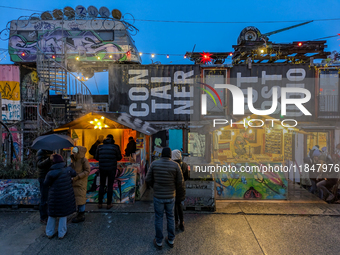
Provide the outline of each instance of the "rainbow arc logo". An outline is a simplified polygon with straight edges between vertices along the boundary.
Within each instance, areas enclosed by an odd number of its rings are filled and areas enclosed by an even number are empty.
[[[217,105],[217,103],[212,93],[208,90],[204,88],[198,87],[196,88],[198,88],[205,92],[206,92],[206,94],[202,94],[201,97],[201,105],[202,105],[201,109],[201,113],[202,115],[206,115],[207,113],[207,95],[209,95],[212,99],[216,107]],[[217,92],[213,87],[209,85],[204,83],[198,82],[200,84],[207,88],[209,88],[217,97],[221,106],[223,107],[221,99]]]

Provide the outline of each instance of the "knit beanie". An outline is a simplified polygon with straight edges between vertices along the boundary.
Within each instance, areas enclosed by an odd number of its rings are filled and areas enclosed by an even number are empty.
[[[168,147],[164,147],[162,151],[161,157],[164,157],[171,158],[171,149]]]
[[[65,161],[64,160],[63,157],[59,154],[54,154],[53,157],[53,164],[61,163]]]
[[[181,152],[178,150],[176,149],[172,151],[172,160],[178,160],[182,159]]]

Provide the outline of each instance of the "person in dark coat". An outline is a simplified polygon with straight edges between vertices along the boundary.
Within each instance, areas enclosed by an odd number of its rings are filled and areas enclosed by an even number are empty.
[[[330,190],[334,187],[333,186],[337,184],[338,179],[338,175],[331,166],[333,164],[328,164],[327,161],[329,160],[326,155],[320,155],[318,159],[318,164],[320,164],[318,167],[320,166],[320,169],[319,174],[317,178],[318,181],[316,185],[318,190],[322,192],[321,199],[326,199],[327,202],[331,202],[335,197]]]
[[[126,148],[125,151],[125,156],[128,157],[132,156],[133,155],[131,154],[136,152],[136,143],[133,138],[134,137],[129,137],[129,143],[128,143]]]
[[[103,135],[100,135],[98,139],[91,147],[89,151],[89,155],[90,154],[94,157],[95,157],[98,146],[102,143],[103,143],[104,137]]]
[[[49,186],[48,207],[48,220],[46,228],[46,234],[48,238],[52,238],[56,234],[55,232],[56,218],[59,217],[58,235],[59,239],[63,239],[67,232],[67,216],[75,212],[76,210],[75,196],[72,184],[72,177],[74,177],[78,174],[71,167],[67,167],[61,155],[55,154],[50,156],[53,163],[48,173],[44,182],[45,185]]]
[[[108,179],[107,198],[107,209],[113,208],[112,207],[113,186],[117,168],[117,161],[120,161],[122,158],[120,148],[115,142],[112,135],[110,133],[103,142],[103,144],[98,146],[95,159],[99,161],[100,183],[98,202],[98,208],[101,209],[102,207],[104,193],[104,189],[106,182],[106,178]]]
[[[163,237],[163,215],[165,210],[167,220],[167,227],[168,237],[166,238],[166,242],[171,248],[174,246],[175,232],[174,209],[176,193],[181,197],[183,193],[183,175],[181,170],[179,164],[171,160],[171,148],[165,147],[162,151],[161,158],[152,163],[147,173],[146,182],[149,186],[153,187],[154,195],[155,224],[156,235],[154,241],[154,246],[158,249],[162,249]]]
[[[184,223],[183,206],[182,201],[186,200],[185,199],[185,182],[183,182],[183,192],[177,192],[176,196],[175,205],[175,222],[176,230],[180,229],[184,232]],[[183,175],[184,181],[188,180],[189,177],[188,166],[185,162],[182,161],[182,156],[180,151],[176,149],[172,151],[172,160],[178,163],[179,164]]]
[[[51,151],[43,150],[39,150],[37,153],[36,157],[36,161],[38,169],[38,179],[40,186],[40,196],[41,194],[40,201],[39,209],[40,215],[40,219],[41,223],[47,224],[48,215],[47,212],[48,190],[48,186],[44,185],[44,181],[47,174],[52,164],[50,157],[51,156],[53,152]]]

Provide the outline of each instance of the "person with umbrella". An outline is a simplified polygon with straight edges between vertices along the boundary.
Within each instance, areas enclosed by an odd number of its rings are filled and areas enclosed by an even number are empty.
[[[58,216],[59,218],[58,235],[59,239],[63,239],[67,232],[67,216],[71,214],[76,211],[76,206],[74,192],[72,185],[72,180],[71,178],[76,176],[77,174],[74,169],[68,166],[67,168],[62,156],[58,154],[51,155],[51,160],[53,164],[50,169],[50,170],[46,176],[44,183],[45,185],[49,186],[48,205],[48,219],[46,229],[46,234],[49,239],[56,235],[55,230],[56,220]]]
[[[51,156],[53,152],[51,151],[39,149],[36,156],[36,160],[38,171],[38,179],[40,186],[40,203],[39,207],[40,217],[40,222],[46,224],[47,224],[48,215],[47,212],[48,188],[48,186],[44,185],[44,181],[47,174],[50,169],[51,164],[52,166],[52,161],[50,160],[50,156]]]
[[[83,222],[85,219],[85,211],[86,197],[88,177],[91,169],[87,158],[84,157],[87,151],[86,147],[81,146],[73,147],[71,158],[72,162],[71,167],[76,171],[77,175],[73,179],[73,185],[76,202],[78,209],[78,213],[76,217],[72,219],[72,222],[75,223]]]

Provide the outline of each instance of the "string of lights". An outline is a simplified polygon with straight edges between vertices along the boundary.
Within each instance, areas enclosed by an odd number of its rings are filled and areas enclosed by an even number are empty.
[[[154,22],[175,23],[181,23],[202,24],[236,24],[257,23],[286,23],[305,22],[310,20],[290,20],[276,21],[272,20],[266,21],[191,21],[171,20],[159,20],[139,19],[124,19],[127,20],[132,20],[144,22]],[[29,9],[22,8],[7,6],[0,6],[0,8],[14,9],[19,10],[29,11],[42,13],[44,11]],[[325,19],[317,19],[313,20],[313,22],[317,22],[334,21],[340,20],[340,18],[329,18]]]

